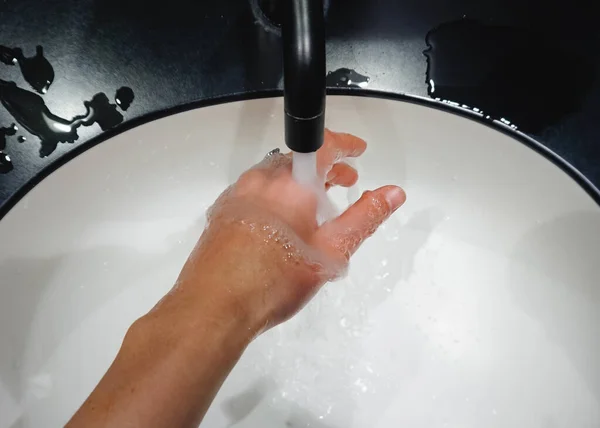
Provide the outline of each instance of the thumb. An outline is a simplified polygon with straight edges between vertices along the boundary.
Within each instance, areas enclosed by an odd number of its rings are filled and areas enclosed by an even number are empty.
[[[319,246],[336,259],[343,258],[347,261],[353,253],[357,250],[364,240],[371,236],[384,221],[406,201],[406,194],[400,187],[388,185],[373,191],[366,191],[357,202],[351,206],[339,217],[324,224],[317,232],[316,238]]]

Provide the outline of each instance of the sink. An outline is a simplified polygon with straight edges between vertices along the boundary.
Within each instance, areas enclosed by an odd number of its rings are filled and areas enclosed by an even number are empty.
[[[358,134],[370,143],[366,154],[355,164],[362,176],[356,188],[331,190],[332,199],[341,209],[358,198],[362,191],[386,184],[401,184],[409,194],[407,204],[357,252],[346,278],[328,285],[299,316],[255,340],[227,380],[203,422],[206,427],[314,427],[321,428],[378,427],[588,427],[600,425],[600,208],[573,178],[553,162],[507,134],[460,116],[407,102],[357,97],[329,97],[327,123],[331,129]],[[184,112],[141,125],[92,148],[61,167],[30,191],[0,222],[0,427],[58,426],[65,423],[91,391],[114,358],[128,326],[169,290],[203,228],[205,211],[224,188],[269,151],[283,144],[283,100],[273,98],[230,103]]]

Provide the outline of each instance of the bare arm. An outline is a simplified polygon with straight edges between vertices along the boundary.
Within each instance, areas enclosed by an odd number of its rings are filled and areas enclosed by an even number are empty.
[[[208,317],[205,321],[202,316],[195,317],[195,328],[190,325],[180,328],[167,328],[185,322],[176,316],[159,309],[150,315],[140,319],[130,328],[115,361],[97,387],[67,426],[72,427],[113,427],[120,426],[143,427],[190,427],[198,425],[226,377],[240,357],[250,339],[243,321],[234,319],[227,323],[215,323]]]
[[[405,201],[404,191],[395,186],[388,186],[363,194],[362,198],[339,217],[319,226],[316,222],[317,201],[315,195],[295,183],[291,177],[291,158],[283,154],[265,161],[242,175],[234,186],[222,194],[208,214],[207,227],[183,269],[173,290],[151,311],[131,326],[114,362],[102,380],[69,423],[67,427],[193,427],[199,424],[222,384],[252,339],[264,331],[288,319],[301,309],[323,284],[343,272],[349,258],[364,240]],[[334,163],[347,156],[359,156],[366,148],[365,142],[353,136],[328,132],[323,148],[319,152],[319,169],[323,176],[324,188],[333,185],[351,186],[358,178],[355,170],[346,164]]]

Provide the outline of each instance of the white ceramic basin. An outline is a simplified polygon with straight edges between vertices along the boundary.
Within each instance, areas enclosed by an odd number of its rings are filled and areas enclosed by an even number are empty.
[[[395,101],[330,97],[328,101],[328,126],[364,137],[371,145],[359,164],[361,190],[391,183],[403,185],[408,193],[408,203],[356,254],[347,279],[328,285],[300,315],[254,342],[227,381],[205,419],[205,427],[313,427],[324,428],[375,427],[541,427],[600,427],[600,208],[569,176],[530,148],[488,127],[441,111]],[[97,146],[62,167],[34,188],[0,223],[0,427],[56,427],[66,422],[105,372],[131,322],[146,311],[170,288],[203,227],[205,210],[230,181],[274,147],[282,145],[282,103],[278,98],[226,104],[182,113],[138,127]],[[359,196],[359,189],[331,191],[340,207]]]

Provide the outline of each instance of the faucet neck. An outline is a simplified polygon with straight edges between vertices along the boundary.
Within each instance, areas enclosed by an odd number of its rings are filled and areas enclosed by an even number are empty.
[[[318,150],[323,143],[324,133],[325,105],[325,77],[326,73],[325,46],[325,29],[323,0],[281,0],[285,2],[282,30],[283,40],[285,117],[286,143],[291,150],[303,153],[309,153]]]

